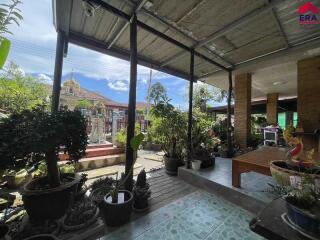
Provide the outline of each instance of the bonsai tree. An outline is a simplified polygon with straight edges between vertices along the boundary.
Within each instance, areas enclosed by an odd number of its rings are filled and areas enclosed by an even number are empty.
[[[145,169],[142,169],[139,174],[138,174],[136,183],[133,190],[134,200],[134,208],[137,209],[146,209],[148,206],[148,199],[149,199],[151,195],[151,190],[150,192],[149,187],[150,187],[146,180],[146,174]]]
[[[167,98],[162,98],[162,100],[151,109],[151,113],[159,120],[152,123],[158,136],[157,137],[162,146],[163,151],[165,152],[165,156],[171,158],[181,160],[183,156],[183,151],[187,134],[187,122],[185,117],[181,111],[177,109],[175,109],[173,105],[169,103],[171,101]]]
[[[55,187],[60,185],[60,176],[59,169],[57,164],[59,152],[62,148],[64,152],[68,154],[72,162],[77,162],[85,153],[87,144],[86,121],[79,111],[60,111],[53,113],[46,112],[40,107],[31,110],[26,110],[19,113],[12,114],[9,118],[3,119],[0,125],[0,155],[2,160],[0,168],[8,168],[15,167],[27,164],[35,164],[40,163],[44,158],[48,170],[47,174],[50,187]]]

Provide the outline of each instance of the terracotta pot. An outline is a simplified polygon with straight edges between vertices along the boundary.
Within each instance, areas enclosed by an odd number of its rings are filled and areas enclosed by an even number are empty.
[[[290,184],[290,176],[297,176],[301,177],[307,175],[314,179],[319,179],[320,181],[320,175],[318,174],[310,174],[293,170],[289,169],[286,167],[287,165],[285,161],[278,160],[276,161],[272,161],[270,164],[270,169],[272,177],[274,178],[277,183],[281,185],[285,185],[289,186]]]

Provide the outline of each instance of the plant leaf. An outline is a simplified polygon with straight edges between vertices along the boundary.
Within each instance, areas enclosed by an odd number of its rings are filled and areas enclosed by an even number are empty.
[[[0,50],[0,69],[2,69],[4,65],[6,60],[9,53],[11,43],[8,39],[4,39],[1,41]]]
[[[141,133],[135,136],[130,140],[130,144],[131,148],[135,151],[137,151],[140,145],[144,138],[144,135]]]

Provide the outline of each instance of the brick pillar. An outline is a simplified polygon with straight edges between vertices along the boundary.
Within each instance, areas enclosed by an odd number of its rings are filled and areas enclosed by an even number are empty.
[[[267,95],[267,107],[266,105],[267,113],[267,122],[268,124],[272,124],[274,125],[278,123],[278,100],[279,94],[277,93],[270,93],[268,94]]]
[[[300,124],[303,128],[305,132],[312,132],[316,129],[320,128],[320,69],[320,56],[315,57],[298,61],[298,82],[297,86],[298,94],[297,106],[298,114],[298,120]],[[303,137],[304,145],[305,149],[309,149],[314,148],[319,151],[319,143],[306,135]]]
[[[235,139],[236,143],[239,144],[240,148],[247,148],[247,139],[249,138],[251,131],[251,74],[247,73],[243,73],[235,76],[235,85],[234,89],[235,97],[234,120],[234,124],[235,130],[234,129]]]

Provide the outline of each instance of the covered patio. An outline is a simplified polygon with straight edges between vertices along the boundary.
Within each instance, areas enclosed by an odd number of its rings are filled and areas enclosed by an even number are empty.
[[[267,1],[263,0],[229,1],[189,0],[165,1],[131,0],[115,1],[85,0],[53,0],[54,24],[57,31],[57,42],[53,92],[52,111],[58,111],[63,58],[67,56],[69,43],[126,60],[130,61],[130,83],[126,157],[126,174],[130,176],[126,184],[126,190],[132,191],[133,181],[131,169],[134,162],[134,152],[129,143],[134,136],[136,105],[137,64],[164,72],[189,81],[188,138],[188,155],[186,167],[179,169],[180,178],[204,190],[189,194],[114,231],[107,230],[103,239],[241,239],[259,239],[259,236],[250,231],[248,222],[258,210],[262,209],[268,201],[255,201],[255,197],[240,191],[229,184],[231,179],[227,179],[228,183],[222,183],[213,178],[209,180],[218,186],[201,181],[205,174],[198,171],[195,175],[190,168],[192,157],[192,109],[193,83],[200,81],[222,88],[228,92],[227,107],[227,139],[228,155],[232,158],[233,148],[233,137],[231,131],[232,96],[234,93],[234,141],[242,148],[246,148],[250,132],[251,99],[266,99],[267,120],[269,124],[277,124],[278,98],[297,96],[297,109],[299,122],[305,133],[312,133],[320,127],[320,110],[318,103],[320,88],[320,50],[320,24],[302,24],[297,10],[305,2],[297,1]],[[215,171],[221,166],[230,165],[226,167],[226,176],[230,177],[231,159],[219,159]],[[302,135],[306,146],[315,148],[315,154],[319,153],[319,143],[309,139],[307,135]],[[303,239],[297,232],[294,239]],[[319,7],[319,2],[311,1],[315,6]],[[279,235],[279,239],[293,239]],[[230,225],[234,226],[233,230],[226,230]],[[271,148],[269,152],[275,151]]]

